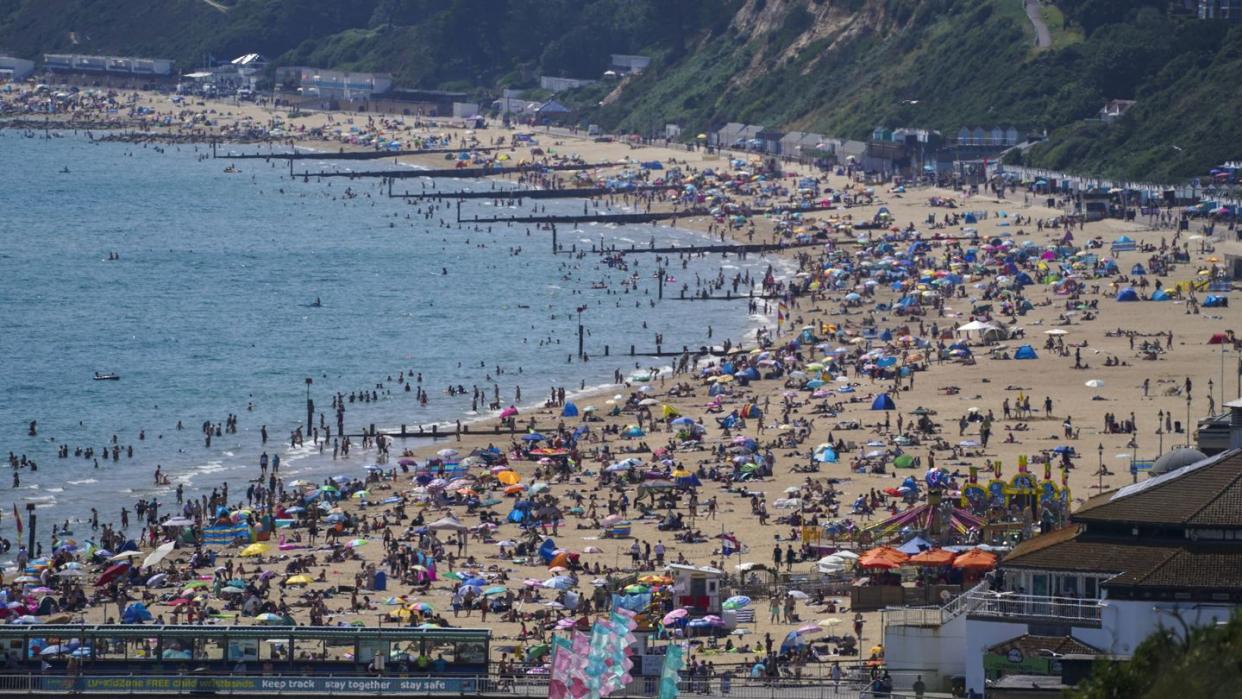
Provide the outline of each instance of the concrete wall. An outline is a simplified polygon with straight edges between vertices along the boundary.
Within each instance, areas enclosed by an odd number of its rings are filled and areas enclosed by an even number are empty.
[[[943,688],[952,677],[965,675],[967,671],[964,650],[966,643],[966,619],[963,614],[938,627],[889,626],[884,629],[884,644],[886,665],[903,670],[902,677],[908,676],[909,683],[896,687],[900,689],[909,688],[916,672],[921,674],[929,690],[935,691]]]

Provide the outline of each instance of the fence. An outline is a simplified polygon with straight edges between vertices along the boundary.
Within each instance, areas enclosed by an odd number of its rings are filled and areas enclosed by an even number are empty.
[[[979,616],[1047,619],[1061,622],[1074,621],[1100,624],[1103,606],[1096,600],[1028,595],[1001,595],[985,592],[971,595],[970,614]]]
[[[64,675],[0,674],[0,694],[40,695],[92,694],[109,696],[182,695],[257,696],[294,694],[344,696],[399,696],[470,697],[495,696],[546,697],[549,690],[547,677],[501,677],[497,676],[415,677],[312,675],[264,675],[260,676],[184,674],[178,675]],[[709,678],[687,678],[680,683],[682,695],[727,696],[743,699],[858,699],[866,686],[858,680],[834,682],[830,679],[779,679],[765,680],[716,676]],[[611,697],[641,699],[658,696],[659,677],[636,677],[630,685],[614,693]]]

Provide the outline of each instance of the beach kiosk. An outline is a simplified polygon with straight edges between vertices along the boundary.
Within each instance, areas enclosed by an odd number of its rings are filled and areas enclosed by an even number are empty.
[[[694,615],[721,614],[721,582],[725,575],[724,571],[708,566],[698,566],[678,564],[670,564],[665,567],[666,572],[674,581],[672,586],[674,597],[678,606],[688,608]]]

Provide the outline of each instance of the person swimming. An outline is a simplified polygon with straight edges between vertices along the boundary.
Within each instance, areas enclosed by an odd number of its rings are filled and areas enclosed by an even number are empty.
[[[322,303],[320,298],[316,296],[316,299],[309,305],[312,307],[322,307]]]

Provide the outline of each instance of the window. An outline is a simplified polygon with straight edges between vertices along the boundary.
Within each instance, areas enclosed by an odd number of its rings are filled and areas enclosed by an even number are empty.
[[[1086,577],[1084,591],[1085,597],[1089,599],[1098,599],[1099,595],[1098,580],[1093,577]]]

